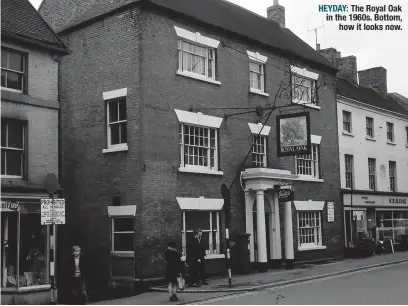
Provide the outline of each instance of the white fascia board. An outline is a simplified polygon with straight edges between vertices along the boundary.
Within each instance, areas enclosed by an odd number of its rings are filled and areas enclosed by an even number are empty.
[[[174,26],[176,32],[179,37],[207,46],[213,48],[217,48],[220,42],[220,41],[201,35],[199,32],[193,32]]]
[[[114,99],[116,98],[123,97],[127,96],[127,88],[121,88],[123,89],[112,90],[114,91],[103,92],[103,99],[106,100]]]
[[[213,116],[205,115],[199,112],[198,113],[185,111],[181,110],[175,109],[175,112],[179,121],[179,122],[198,126],[213,128],[220,128],[221,124],[222,124],[223,118]]]
[[[318,144],[320,145],[322,137],[323,136],[311,135],[311,143],[314,144]]]
[[[264,126],[263,129],[262,128],[262,123],[255,124],[251,123],[248,123],[250,130],[252,134],[258,135],[261,130],[262,129],[262,131],[260,135],[264,136],[268,136],[270,132],[271,128],[270,126]]]
[[[291,69],[292,73],[302,76],[309,79],[317,80],[318,78],[319,74],[309,71],[305,68],[300,68],[295,66],[291,66]]]
[[[122,206],[108,206],[108,215],[111,217],[116,217],[135,216],[136,214],[136,205],[126,205]]]
[[[297,211],[319,211],[323,210],[325,202],[323,201],[314,201],[311,200],[307,201],[294,201],[294,205],[295,205]]]
[[[222,210],[223,205],[225,200],[221,199],[207,199],[203,197],[196,198],[192,198],[176,197],[176,199],[179,205],[181,210],[190,210],[211,211],[217,211]]]
[[[259,54],[261,53],[255,52],[254,52],[247,50],[247,53],[250,60],[253,61],[259,62],[265,64],[268,58],[269,57]]]

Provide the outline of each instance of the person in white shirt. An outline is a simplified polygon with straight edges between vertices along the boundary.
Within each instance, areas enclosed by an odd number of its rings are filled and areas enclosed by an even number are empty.
[[[81,247],[78,245],[74,245],[72,248],[73,255],[72,260],[72,287],[71,285],[72,290],[72,294],[76,304],[79,304],[79,302],[86,304],[88,304],[88,299],[84,277],[85,271],[83,259],[81,259]]]

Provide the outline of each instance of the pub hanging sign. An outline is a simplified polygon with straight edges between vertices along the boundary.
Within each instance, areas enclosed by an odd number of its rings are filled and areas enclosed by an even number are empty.
[[[294,194],[292,190],[290,189],[280,189],[278,192],[278,198],[280,202],[286,202],[293,201],[294,197]]]
[[[310,118],[309,112],[303,112],[294,114],[280,115],[276,116],[277,122],[277,146],[278,150],[277,153],[278,157],[310,154],[311,152]]]

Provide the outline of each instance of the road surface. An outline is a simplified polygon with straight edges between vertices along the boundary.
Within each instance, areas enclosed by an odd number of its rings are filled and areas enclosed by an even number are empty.
[[[408,263],[402,263],[402,264],[370,269],[369,270],[351,273],[341,276],[330,277],[322,279],[313,280],[308,282],[299,283],[257,292],[238,293],[233,295],[216,298],[200,302],[197,304],[238,305],[252,305],[256,304],[265,305],[275,305],[278,294],[282,296],[278,300],[278,305],[294,305],[344,304],[371,305],[380,304],[385,305],[408,304]]]

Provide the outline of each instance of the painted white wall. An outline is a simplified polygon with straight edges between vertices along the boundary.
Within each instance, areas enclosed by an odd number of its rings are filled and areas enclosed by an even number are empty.
[[[340,156],[341,188],[346,188],[345,177],[345,154],[353,155],[354,159],[353,173],[354,175],[354,185],[353,189],[362,190],[369,190],[368,171],[368,158],[376,158],[376,191],[390,191],[389,182],[389,161],[396,161],[396,192],[408,192],[408,147],[406,126],[408,126],[408,116],[399,115],[388,111],[379,109],[363,104],[338,97],[337,109],[338,113],[339,149]],[[352,136],[343,134],[343,110],[351,112],[351,130]],[[366,117],[370,117],[374,119],[374,129],[375,141],[366,139]],[[394,131],[395,145],[387,144],[387,131],[386,122],[390,122],[394,124]]]

